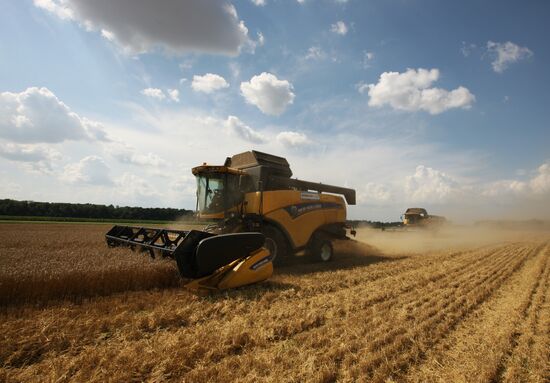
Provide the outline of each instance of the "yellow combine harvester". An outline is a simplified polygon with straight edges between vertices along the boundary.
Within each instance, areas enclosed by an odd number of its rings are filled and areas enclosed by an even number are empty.
[[[150,253],[153,257],[158,254],[176,259],[180,275],[194,280],[186,286],[195,289],[224,289],[257,282],[269,278],[273,270],[273,260],[278,261],[302,250],[320,261],[329,261],[333,255],[332,241],[336,239],[347,239],[346,204],[355,204],[355,190],[346,188],[293,179],[289,164],[284,158],[256,151],[250,151],[228,157],[223,166],[202,165],[191,169],[197,180],[197,214],[200,219],[215,222],[201,231],[184,231],[123,226],[115,226],[105,235],[108,245],[138,247]]]
[[[422,208],[408,208],[402,217],[402,221],[405,228],[436,228],[446,223],[446,218],[441,216],[431,215],[427,213],[426,209]]]

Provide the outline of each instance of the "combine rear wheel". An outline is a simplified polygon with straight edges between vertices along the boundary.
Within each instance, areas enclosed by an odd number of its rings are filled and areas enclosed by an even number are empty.
[[[310,246],[309,252],[313,259],[313,260],[323,262],[328,262],[332,260],[333,254],[333,249],[332,242],[327,239],[318,238],[313,241]]]

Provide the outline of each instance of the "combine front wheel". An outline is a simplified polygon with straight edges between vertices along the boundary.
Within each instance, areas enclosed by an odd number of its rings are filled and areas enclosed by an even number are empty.
[[[273,257],[273,263],[280,264],[288,254],[288,247],[286,239],[280,230],[272,226],[264,226],[261,230],[261,232],[266,238],[264,246],[269,250]]]

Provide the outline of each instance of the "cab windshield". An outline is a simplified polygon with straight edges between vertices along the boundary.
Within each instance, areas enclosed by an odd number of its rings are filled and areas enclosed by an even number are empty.
[[[200,213],[207,214],[212,214],[224,212],[228,209],[238,204],[242,198],[238,190],[238,176],[226,173],[209,173],[207,174],[201,174],[197,175],[197,188],[198,208]]]

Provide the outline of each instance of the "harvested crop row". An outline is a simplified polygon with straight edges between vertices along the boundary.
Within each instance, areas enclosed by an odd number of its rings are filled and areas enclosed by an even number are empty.
[[[295,298],[300,299],[304,296],[308,296],[314,294],[324,294],[341,290],[343,288],[352,288],[377,279],[387,278],[398,275],[401,279],[407,273],[411,274],[421,268],[429,268],[437,264],[444,266],[455,264],[461,264],[463,259],[468,258],[474,262],[484,258],[497,251],[504,251],[505,245],[500,248],[493,247],[466,251],[453,252],[431,256],[415,257],[411,259],[404,259],[397,263],[393,262],[378,265],[367,273],[350,273],[346,270],[340,271],[331,271],[330,279],[332,283],[323,283],[325,284],[312,283],[318,281],[318,274],[300,275],[293,278],[284,278],[285,282],[294,283],[300,286],[300,295]],[[285,268],[280,272],[284,274]]]
[[[507,256],[506,246],[495,250],[482,251],[483,257],[474,252],[439,257],[427,263],[422,260],[420,264],[430,269],[425,270],[418,268],[402,270],[402,274],[383,278],[377,284],[373,281],[359,286],[354,285],[348,289],[340,289],[332,293],[317,294],[314,288],[306,288],[286,294],[291,291],[272,292],[268,299],[261,298],[256,303],[245,300],[234,300],[231,306],[227,306],[224,299],[214,298],[213,304],[205,306],[201,300],[190,300],[188,295],[179,297],[175,300],[156,307],[146,315],[136,314],[131,322],[121,318],[121,313],[127,310],[126,305],[122,303],[119,313],[88,313],[86,331],[80,331],[82,324],[77,313],[70,310],[54,314],[59,319],[52,323],[49,317],[34,317],[29,321],[17,320],[19,328],[30,330],[11,335],[8,329],[2,329],[4,334],[17,339],[24,339],[35,346],[22,350],[14,350],[10,347],[4,347],[4,355],[8,364],[17,366],[29,360],[37,362],[49,352],[62,353],[69,345],[68,339],[77,340],[80,345],[97,345],[98,337],[104,333],[115,333],[120,331],[120,326],[128,327],[132,323],[138,322],[140,328],[148,328],[152,331],[159,328],[163,331],[181,327],[184,322],[191,333],[186,336],[190,343],[181,346],[191,347],[197,337],[204,337],[204,334],[221,331],[225,328],[234,327],[231,321],[253,314],[258,322],[265,322],[267,327],[262,329],[276,334],[296,331],[291,329],[293,325],[286,326],[291,317],[303,317],[323,306],[326,311],[330,309],[343,313],[351,312],[357,306],[367,308],[378,302],[384,302],[380,309],[391,307],[395,304],[395,299],[401,294],[409,292],[414,297],[414,290],[421,284],[432,283],[439,278],[454,279],[457,273],[467,273],[476,269],[479,262],[486,262],[488,257]],[[377,265],[362,272],[353,273],[350,278],[358,279],[367,278],[369,273],[387,265]],[[289,312],[284,309],[293,301],[297,302],[293,312]],[[315,280],[310,286],[316,286],[322,290],[324,285]],[[360,297],[350,302],[347,296]],[[48,343],[42,343],[43,337],[47,337]],[[237,293],[232,292],[229,298],[234,298]],[[62,321],[59,315],[65,315],[66,319]],[[113,341],[109,338],[98,343]],[[131,329],[121,334],[133,333]],[[36,325],[41,331],[32,330]],[[328,285],[334,278],[329,278]],[[336,275],[335,281],[341,279]],[[100,304],[97,309],[103,310]]]
[[[20,371],[22,377],[31,378],[33,373],[45,368],[55,376],[63,370],[63,366],[75,366],[75,378],[83,379],[94,378],[84,369],[76,366],[86,366],[100,355],[109,355],[105,362],[95,360],[102,365],[108,361],[115,366],[128,361],[125,357],[133,352],[145,353],[151,357],[151,369],[144,372],[133,362],[129,362],[128,373],[140,373],[141,378],[166,375],[198,378],[209,376],[213,377],[222,372],[209,363],[213,361],[222,362],[221,368],[236,363],[245,365],[278,354],[284,359],[280,364],[295,377],[304,376],[314,376],[323,358],[316,352],[316,348],[323,350],[323,341],[327,355],[335,354],[327,368],[320,368],[319,373],[324,376],[330,371],[336,371],[337,363],[346,353],[346,346],[352,352],[355,347],[369,345],[368,333],[375,330],[368,327],[369,322],[354,323],[358,318],[353,316],[353,301],[363,299],[360,289],[347,289],[341,294],[330,294],[327,305],[323,304],[322,296],[303,297],[303,303],[291,311],[285,310],[285,301],[288,290],[280,290],[278,299],[271,300],[272,309],[263,314],[262,301],[248,301],[239,299],[233,294],[228,298],[202,302],[203,309],[197,306],[196,318],[202,318],[204,322],[190,321],[174,312],[169,318],[170,309],[176,309],[176,301],[168,296],[162,303],[168,303],[168,309],[163,313],[156,309],[152,312],[164,315],[168,322],[168,328],[164,329],[161,321],[155,322],[156,315],[147,315],[149,320],[141,332],[138,313],[132,316],[138,326],[133,335],[130,328],[121,328],[121,332],[105,331],[110,335],[104,340],[99,340],[98,348],[85,346],[75,355],[60,354],[54,350],[44,353],[44,362]],[[476,257],[465,259],[455,265],[456,270],[443,286],[450,285],[459,268],[465,275],[473,273],[476,267],[470,264]],[[486,264],[497,263],[486,272],[491,274],[497,268],[510,263],[506,250],[500,257],[480,257]],[[310,369],[305,369],[302,376],[285,359],[291,360],[294,356],[311,360]],[[410,277],[409,292],[417,289],[419,279],[424,286],[434,283],[428,278],[419,278],[420,272],[416,277],[418,283],[413,285],[414,276]],[[401,301],[395,301],[387,306],[389,315],[394,315]],[[354,278],[358,278],[370,268],[354,270]],[[162,362],[157,355],[161,349],[163,355],[171,355],[168,361]],[[251,380],[261,369],[252,368],[247,379]],[[370,297],[368,293],[377,287],[374,282],[366,290],[367,294],[366,303]],[[280,372],[275,365],[268,368],[274,374]],[[331,347],[331,334],[338,346]],[[186,305],[185,299],[180,295],[179,304]],[[225,306],[229,298],[232,307]],[[177,328],[177,321],[185,327]],[[241,314],[233,315],[234,309]],[[194,365],[195,371],[188,372]],[[431,268],[422,272],[430,273]],[[326,279],[326,274],[318,277]],[[252,311],[246,310],[251,305]],[[383,300],[377,305],[382,306]]]
[[[521,320],[517,322],[517,327],[511,338],[513,349],[509,357],[502,366],[499,378],[506,382],[517,382],[521,381],[544,382],[550,379],[550,340],[548,336],[550,332],[550,248],[547,246],[544,260],[544,264],[537,279],[528,304],[523,311]]]
[[[187,374],[192,380],[196,379],[200,380],[205,377],[229,369],[237,358],[245,367],[235,372],[235,378],[240,373],[260,367],[255,362],[260,354],[267,359],[269,355],[281,352],[285,354],[295,352],[298,358],[315,357],[316,363],[313,367],[331,366],[332,378],[338,377],[345,380],[354,380],[364,377],[376,378],[378,373],[387,376],[389,365],[381,365],[380,360],[389,363],[400,359],[399,355],[413,347],[408,341],[414,339],[418,343],[421,336],[430,327],[438,324],[436,319],[426,323],[422,322],[429,320],[430,315],[425,314],[418,319],[414,318],[407,320],[406,336],[398,334],[394,337],[387,338],[388,343],[377,344],[376,340],[385,337],[385,333],[377,328],[385,323],[392,323],[391,328],[403,326],[403,322],[399,320],[393,321],[400,306],[398,302],[393,305],[376,320],[369,320],[368,314],[362,312],[353,314],[343,318],[335,318],[321,328],[306,329],[306,332],[302,331],[292,338],[290,350],[286,350],[289,339],[261,350],[229,358],[221,363],[198,369],[197,374]],[[448,310],[435,318],[441,321],[461,316],[449,316],[451,312],[461,310],[471,297],[467,296],[460,300]],[[515,265],[510,265],[501,277],[492,286],[493,290],[526,259],[521,257]],[[325,342],[331,339],[341,346],[339,353],[329,352],[330,358],[322,351],[333,348]],[[282,366],[276,370],[281,374],[294,370],[291,364],[285,363],[286,359],[292,361],[296,358],[283,358]],[[488,270],[484,276],[497,272],[497,267]],[[298,375],[293,378],[299,381],[302,376]],[[471,294],[479,300],[484,297]],[[372,311],[377,313],[377,307],[373,306]],[[337,375],[339,367],[343,375]],[[478,282],[483,284],[483,277]],[[475,299],[471,302],[476,303]]]
[[[493,297],[481,306],[477,312],[458,326],[456,331],[443,342],[428,351],[424,362],[413,366],[405,380],[413,382],[440,381],[466,382],[473,381],[502,381],[508,360],[513,361],[508,355],[515,353],[516,337],[523,337],[522,327],[528,312],[538,312],[530,309],[537,307],[536,302],[545,294],[544,281],[548,279],[549,263],[544,251],[539,251],[536,258],[529,259],[521,272],[514,275],[506,285]],[[532,370],[530,379],[519,379],[510,381],[541,381],[542,374]]]
[[[494,267],[479,271],[476,275],[449,285],[441,285],[433,294],[434,298],[419,307],[415,307],[416,310],[408,314],[410,319],[414,324],[412,329],[408,326],[402,327],[403,335],[397,336],[386,348],[381,350],[371,346],[369,350],[373,355],[379,355],[378,360],[375,356],[370,364],[366,362],[360,372],[368,372],[374,380],[383,380],[384,376],[392,375],[397,378],[410,367],[411,362],[418,362],[427,351],[451,333],[459,322],[463,320],[498,289],[512,275],[521,268],[529,253],[524,252],[523,254],[517,253],[517,260],[508,259],[503,262],[494,264]],[[379,332],[393,331],[403,325],[404,321],[390,322],[384,327],[380,328]],[[420,292],[421,296],[430,295],[429,292]],[[387,357],[394,354],[392,358]]]

